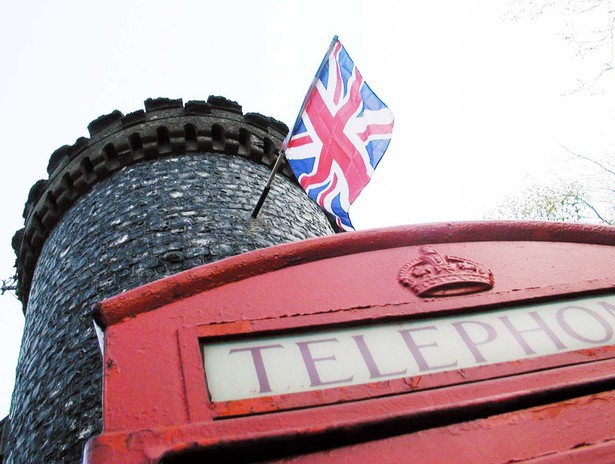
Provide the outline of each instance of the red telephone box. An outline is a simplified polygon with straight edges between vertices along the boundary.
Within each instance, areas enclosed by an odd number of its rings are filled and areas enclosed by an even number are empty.
[[[615,462],[615,228],[595,226],[546,223],[494,222],[423,225],[343,234],[258,250],[187,271],[105,300],[95,308],[95,319],[104,331],[104,431],[86,447],[85,463],[291,462],[296,463],[390,462],[411,459],[422,464],[448,462],[585,462]]]

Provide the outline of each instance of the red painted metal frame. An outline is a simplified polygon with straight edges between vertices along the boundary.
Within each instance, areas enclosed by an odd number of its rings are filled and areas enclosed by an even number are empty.
[[[447,388],[416,392],[409,395],[399,395],[338,405],[332,411],[316,408],[286,412],[282,418],[280,414],[265,414],[212,422],[199,422],[182,426],[169,426],[160,428],[104,434],[89,444],[88,453],[90,463],[155,463],[165,455],[197,449],[205,451],[223,448],[229,449],[246,447],[273,446],[280,441],[294,443],[299,446],[311,436],[325,440],[327,433],[338,437],[341,446],[346,443],[340,437],[347,433],[365,433],[365,441],[382,429],[392,429],[391,436],[404,422],[411,431],[422,422],[429,422],[432,416],[452,416],[461,422],[482,417],[507,406],[511,410],[538,395],[556,394],[564,386],[570,390],[579,389],[591,383],[603,382],[608,374],[612,389],[615,384],[615,362],[611,359],[605,363],[592,363],[499,379],[488,382],[466,383]],[[589,424],[583,420],[584,428],[600,426],[602,439],[614,437],[613,423],[614,398],[609,409],[604,405],[606,419],[600,424]],[[443,462],[447,444],[440,439],[445,438],[454,446],[459,446],[458,441],[452,438],[446,429],[434,435],[442,453],[439,458],[421,462]],[[327,458],[310,456],[306,462],[349,462],[353,459],[331,457]],[[544,434],[541,438],[542,445],[558,450],[561,443]],[[525,436],[534,436],[536,424],[531,420],[526,427],[517,431]],[[378,451],[379,461],[372,458],[371,462],[392,462],[393,455],[385,458]],[[588,438],[576,430],[576,442],[584,442]],[[415,455],[427,454],[428,449],[413,449]],[[582,406],[575,405],[579,417],[586,413]],[[482,437],[471,437],[488,443],[488,432]],[[472,442],[458,431],[457,439]],[[472,461],[459,460],[455,462],[500,462],[496,461]],[[539,406],[521,411],[541,410]],[[492,458],[497,455],[497,450],[491,450]],[[485,412],[477,413],[475,408],[482,408]],[[609,426],[605,432],[605,420]],[[362,463],[368,460],[358,459]]]
[[[185,298],[258,275],[292,267],[304,263],[335,258],[377,250],[434,244],[486,242],[538,242],[571,243],[614,246],[615,240],[614,229],[610,227],[562,223],[496,221],[492,222],[449,223],[420,225],[349,233],[278,246],[236,256],[214,263],[192,269],[171,277],[160,280],[109,299],[97,306],[94,316],[103,328],[140,313],[150,311]],[[481,294],[481,302],[485,296]]]
[[[308,462],[349,462],[348,450],[359,450],[353,459],[362,462],[382,462],[381,441],[405,448],[410,445],[421,462],[444,462],[427,458],[438,451],[442,460],[472,434],[451,439],[452,422],[491,420],[483,416],[504,413],[523,423],[525,434],[537,426],[527,411],[540,410],[540,404],[564,402],[559,408],[582,422],[587,400],[582,395],[615,389],[615,350],[613,346],[364,385],[211,404],[208,398],[200,344],[208,340],[402,320],[485,311],[515,305],[612,292],[615,287],[615,228],[561,224],[503,222],[424,225],[345,234],[257,251],[191,270],[120,295],[101,303],[95,310],[96,321],[105,329],[104,433],[89,442],[85,460],[91,463],[156,463],[165,455],[184,452],[221,453],[250,448],[246,456],[271,459],[271,450],[287,443],[288,453],[299,452],[303,444],[318,451],[333,439],[341,448],[334,452],[309,454]],[[487,265],[494,271],[496,287],[490,292],[444,298],[419,298],[396,281],[396,274],[424,243]],[[565,450],[562,439],[546,435],[514,459],[538,459],[546,448],[552,454]],[[587,433],[590,446],[615,438],[615,419]],[[431,434],[442,444],[437,450],[417,449],[424,434]],[[493,462],[506,455],[493,446],[487,459],[464,462]],[[615,418],[615,397],[605,392],[601,399]],[[496,435],[508,429],[495,419],[489,425]],[[344,291],[330,294],[334,280],[344,283]],[[293,290],[294,295],[277,291],[280,285]],[[583,438],[577,428],[570,426],[577,439]],[[391,449],[390,457],[404,452],[400,449]]]
[[[484,464],[502,463],[553,464],[613,464],[615,454],[615,441],[613,437],[613,412],[615,405],[615,392],[610,391],[527,409],[420,431],[413,433],[348,446],[335,450],[335,461],[332,461],[332,453],[315,453],[267,461],[271,464],[314,464],[358,462],[369,464],[416,462],[424,464],[461,463]]]

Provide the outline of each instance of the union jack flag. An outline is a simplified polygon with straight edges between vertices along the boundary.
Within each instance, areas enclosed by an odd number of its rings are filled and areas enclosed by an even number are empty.
[[[339,40],[335,37],[309,91],[296,123],[285,144],[285,155],[301,186],[322,208],[334,215],[339,226],[347,230],[354,230],[349,215],[349,208],[369,181],[390,142],[394,121],[392,113],[364,81],[356,66]]]

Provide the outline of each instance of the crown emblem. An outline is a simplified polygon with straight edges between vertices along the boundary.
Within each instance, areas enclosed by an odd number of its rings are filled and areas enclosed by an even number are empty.
[[[491,289],[494,284],[493,273],[486,267],[467,259],[452,256],[442,255],[429,246],[419,248],[420,258],[410,262],[403,266],[399,273],[398,278],[403,285],[409,287],[419,296],[425,297],[442,296],[450,296],[474,293]]]

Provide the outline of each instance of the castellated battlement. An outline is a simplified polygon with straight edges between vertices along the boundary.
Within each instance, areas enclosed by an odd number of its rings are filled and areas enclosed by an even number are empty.
[[[210,96],[207,101],[189,101],[184,104],[181,99],[158,98],[145,100],[145,110],[138,110],[125,115],[117,110],[99,117],[88,125],[90,138],[81,137],[72,145],[62,146],[51,155],[47,170],[49,178],[35,183],[31,189],[24,211],[25,227],[15,235],[13,243],[18,259],[19,295],[23,303],[27,302],[34,267],[46,238],[62,216],[77,200],[97,183],[126,166],[162,157],[192,153],[221,153],[243,157],[257,164],[272,166],[277,157],[277,148],[288,131],[284,123],[257,113],[243,113],[240,105],[223,97]],[[294,182],[294,177],[286,163],[280,172]]]

